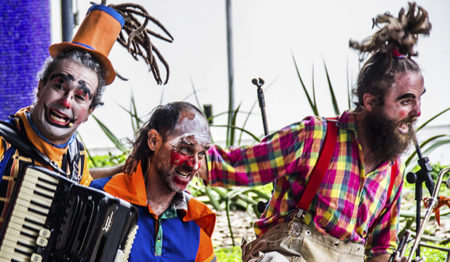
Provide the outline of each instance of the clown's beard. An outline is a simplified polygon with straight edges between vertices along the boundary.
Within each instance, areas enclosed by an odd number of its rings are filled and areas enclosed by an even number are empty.
[[[408,118],[398,122],[396,122],[386,117],[384,113],[380,110],[376,110],[373,112],[368,112],[366,116],[362,121],[362,128],[367,138],[367,143],[372,155],[376,161],[380,163],[393,160],[399,156],[405,151],[406,151],[412,139],[413,135],[412,125],[415,121],[414,118]],[[409,125],[409,129],[408,133],[401,133],[398,129],[399,123],[406,123]]]

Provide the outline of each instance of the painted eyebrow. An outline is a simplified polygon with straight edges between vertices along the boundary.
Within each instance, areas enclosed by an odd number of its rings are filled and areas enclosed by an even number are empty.
[[[50,77],[50,80],[52,80],[58,77],[60,77],[67,81],[68,80],[75,81],[75,78],[70,74],[56,73]],[[91,98],[92,100],[92,95],[91,91],[87,88],[86,83],[85,81],[81,80],[79,80],[78,83],[79,87],[77,88],[80,89],[87,94],[88,94],[90,100]]]
[[[79,85],[78,89],[79,89],[83,90],[87,95],[88,93],[89,99],[92,99],[92,94],[90,90],[86,87],[86,85],[85,81],[81,80],[77,82],[80,84]]]
[[[68,74],[58,73],[54,74],[50,77],[50,80],[52,80],[57,77],[60,77],[64,79],[65,80],[69,80],[74,81],[75,79],[72,75]]]
[[[413,94],[409,93],[402,95],[397,98],[397,101],[407,98],[411,98],[415,99],[417,97]]]

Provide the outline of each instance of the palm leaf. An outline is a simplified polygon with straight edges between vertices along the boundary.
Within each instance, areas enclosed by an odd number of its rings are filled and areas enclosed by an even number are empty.
[[[426,121],[420,126],[416,129],[416,133],[417,132],[427,125],[429,123],[441,115],[450,110],[450,107],[448,107],[432,117],[430,119]]]
[[[333,87],[330,78],[329,73],[325,62],[324,60],[324,65],[327,81],[329,89],[335,114],[338,115],[340,115],[340,111],[338,105],[338,104],[335,93],[333,89]]]
[[[316,107],[317,114],[315,115],[318,116],[319,116],[319,113],[317,104],[316,100],[315,83],[314,70],[314,66],[313,64],[312,71],[312,86],[313,98],[313,102]]]
[[[192,77],[191,78],[191,85],[193,90],[193,94],[197,104],[198,109],[199,108],[201,108],[201,105],[198,98],[197,93]]]
[[[234,145],[235,136],[235,132],[236,128],[235,129],[237,116],[238,115],[240,108],[241,105],[239,104],[236,109],[232,112],[231,113],[230,123],[227,128],[227,135],[228,133],[227,142],[226,140],[227,147]]]
[[[255,141],[259,142],[261,140],[258,137],[249,131],[240,127],[236,126],[222,125],[211,125],[211,127],[218,127],[235,128],[233,129],[239,130],[247,134],[252,137]]]
[[[85,146],[85,150],[87,154],[89,159],[92,163],[94,167],[98,167],[98,166],[95,160],[91,154],[88,148],[86,147]],[[77,136],[83,145],[85,145],[85,143],[82,138],[80,134],[77,131]]]
[[[124,153],[127,152],[127,148],[124,145],[112,132],[108,127],[94,115],[91,116],[95,119],[95,120],[101,129],[104,133],[115,146],[118,149],[122,152]]]
[[[352,102],[351,99],[351,92],[352,88],[351,87],[351,83],[350,79],[352,79],[349,70],[348,61],[348,57],[347,59],[347,80],[346,78],[347,82],[347,95],[348,109],[351,109]]]
[[[314,115],[318,116],[319,115],[317,106],[313,101],[310,96],[308,90],[307,90],[302,78],[295,59],[293,55],[292,54],[293,61],[296,69],[297,75],[302,87],[305,94],[307,98],[309,104],[314,114]]]
[[[430,146],[427,149],[423,151],[423,154],[430,152],[436,149],[436,145],[442,146],[442,145],[446,144],[446,142],[442,143],[439,142],[444,141],[448,141],[446,140],[441,140],[441,138],[448,136],[444,134],[442,134],[440,135],[433,136],[427,139],[418,146],[422,149],[426,147],[428,145]],[[405,161],[405,169],[409,169],[409,168],[418,158],[418,157],[415,150]],[[432,143],[431,145],[428,144]]]

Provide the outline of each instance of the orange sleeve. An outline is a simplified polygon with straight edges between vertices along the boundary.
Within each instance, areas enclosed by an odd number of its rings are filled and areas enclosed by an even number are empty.
[[[207,235],[203,229],[200,229],[200,236],[199,247],[197,253],[196,262],[209,262],[214,260],[215,259],[215,255],[213,247],[211,238]]]
[[[93,179],[89,172],[88,163],[88,161],[86,151],[82,151],[81,154],[82,155],[84,154],[85,159],[83,169],[83,175],[80,182],[81,185],[89,186]]]

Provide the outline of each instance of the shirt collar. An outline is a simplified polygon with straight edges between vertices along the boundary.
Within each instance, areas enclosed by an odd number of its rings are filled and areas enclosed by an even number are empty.
[[[355,113],[352,111],[344,111],[341,115],[338,120],[337,126],[342,129],[347,129],[352,131],[356,134],[357,133],[356,120]]]
[[[141,206],[147,206],[147,197],[144,178],[144,174],[142,168],[142,164],[143,163],[139,162],[136,170],[133,174],[129,175],[123,173],[116,175],[105,185],[104,190],[117,197],[119,197],[131,203]],[[183,192],[179,193],[177,192],[172,200],[171,207],[167,210],[172,209],[178,212],[182,211],[184,215],[188,207],[188,203],[190,199],[190,194]]]

